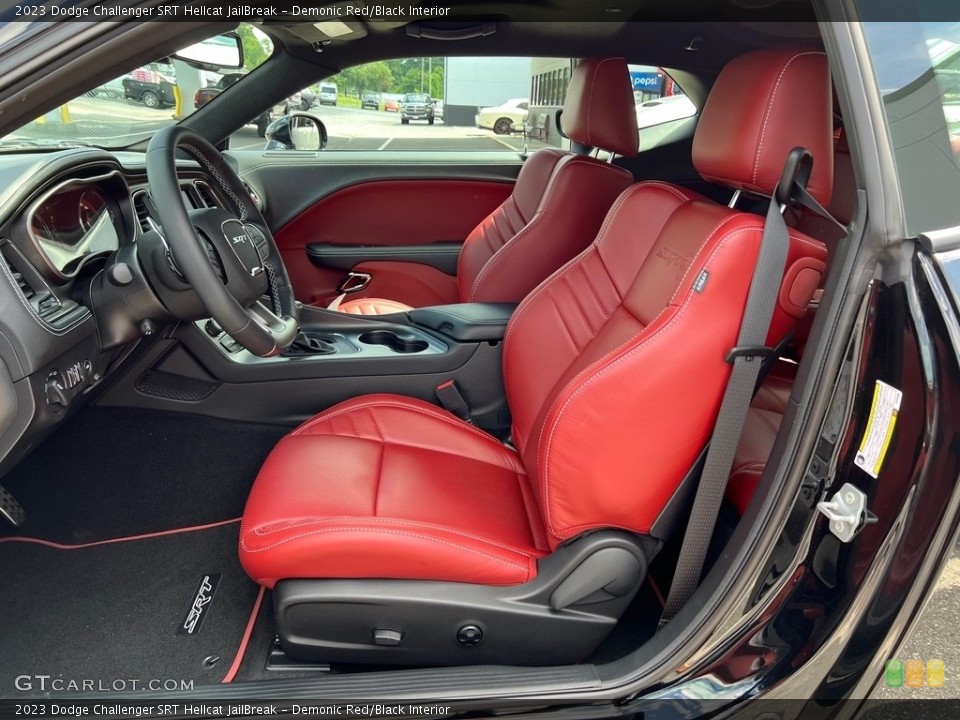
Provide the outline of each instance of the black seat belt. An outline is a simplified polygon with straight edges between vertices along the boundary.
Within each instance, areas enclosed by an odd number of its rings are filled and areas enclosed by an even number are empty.
[[[697,588],[742,430],[764,360],[774,353],[765,344],[783,276],[790,243],[788,229],[781,209],[801,195],[796,188],[805,188],[812,168],[812,156],[804,148],[794,148],[789,154],[779,183],[766,215],[759,254],[752,279],[736,346],[726,356],[733,367],[723,398],[682,543],[674,575],[659,625],[663,626],[672,619]]]

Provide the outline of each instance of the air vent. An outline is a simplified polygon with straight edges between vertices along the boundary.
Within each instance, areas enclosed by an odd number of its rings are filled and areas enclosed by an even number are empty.
[[[205,207],[204,201],[200,199],[197,191],[193,185],[189,184],[185,184],[180,187],[182,197],[186,205],[190,209],[201,209]]]
[[[215,208],[221,207],[221,205],[210,187],[206,183],[200,182],[196,182],[195,187],[202,201],[206,207]]]
[[[145,191],[139,191],[133,195],[133,203],[136,214],[139,227],[143,233],[149,232],[151,228],[148,221],[150,217],[150,213],[147,207],[146,202],[148,196]]]
[[[25,299],[30,300],[36,295],[36,292],[30,285],[24,277],[23,274],[16,270],[12,264],[4,259],[12,275]]]
[[[62,303],[36,274],[31,266],[28,273],[18,269],[18,264],[22,267],[29,265],[24,257],[11,245],[6,245],[2,252],[2,258],[16,283],[20,292],[26,300],[41,317],[48,318],[60,311]],[[11,255],[16,258],[16,266],[10,259]]]

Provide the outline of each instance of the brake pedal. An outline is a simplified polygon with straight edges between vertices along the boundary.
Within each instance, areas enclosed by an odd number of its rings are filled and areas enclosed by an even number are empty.
[[[24,509],[9,491],[0,484],[0,514],[15,527],[21,526],[26,520],[26,513]]]

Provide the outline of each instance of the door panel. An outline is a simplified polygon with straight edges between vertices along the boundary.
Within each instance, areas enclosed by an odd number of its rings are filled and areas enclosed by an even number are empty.
[[[487,153],[464,153],[427,163],[409,154],[339,153],[334,156],[242,151],[227,154],[242,178],[263,197],[266,218],[273,231],[300,301],[311,304],[324,304],[336,297],[336,288],[346,273],[340,262],[325,268],[310,260],[306,247],[313,243],[348,246],[364,245],[399,248],[463,241],[476,226],[509,196],[523,159],[513,152],[490,159]],[[359,262],[356,270],[372,265],[376,273],[368,287],[350,298],[383,296],[416,305],[439,300],[456,301],[454,276],[420,263],[381,261],[373,251],[368,262]]]

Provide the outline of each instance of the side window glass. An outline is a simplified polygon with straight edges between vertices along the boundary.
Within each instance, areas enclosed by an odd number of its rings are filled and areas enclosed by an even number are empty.
[[[259,141],[250,128],[236,134],[231,142],[232,149],[316,150],[316,142],[301,147],[292,140],[289,121],[282,118],[291,114],[310,115],[322,124],[325,152],[477,152],[532,151],[545,146],[568,147],[569,143],[556,131],[556,112],[563,107],[570,78],[579,60],[567,58],[498,57],[427,57],[381,61],[350,68],[307,88],[272,109],[272,120],[278,121],[268,136]],[[629,66],[638,122],[642,128],[664,125],[696,115],[697,109],[660,67]],[[658,135],[641,133],[641,143],[656,144]]]
[[[892,22],[865,22],[863,26],[878,87],[882,95],[892,147],[894,151],[908,230],[915,233],[960,225],[960,207],[954,202],[944,202],[944,198],[960,197],[960,27],[951,22],[896,23]]]

